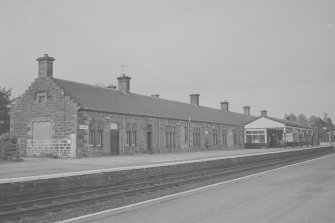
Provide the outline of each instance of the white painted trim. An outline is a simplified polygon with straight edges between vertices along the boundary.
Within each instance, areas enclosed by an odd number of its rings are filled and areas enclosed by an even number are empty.
[[[245,132],[250,131],[263,131],[265,132],[264,137],[265,135],[265,142],[263,143],[268,143],[267,140],[267,128],[248,128],[250,129],[246,129],[244,130],[245,142],[247,142],[247,133]]]
[[[150,206],[179,198],[179,197],[191,195],[196,193],[206,191],[212,188],[226,184],[236,182],[266,173],[273,172],[286,168],[300,165],[321,159],[329,157],[335,154],[331,154],[326,156],[316,158],[302,162],[300,162],[295,164],[291,164],[286,166],[277,168],[246,176],[214,184],[194,189],[174,194],[148,200],[141,202],[121,207],[113,209],[103,211],[92,214],[87,215],[74,218],[59,222],[57,223],[74,223],[78,222],[79,223],[88,222],[99,219],[108,217],[133,210]]]
[[[244,128],[247,129],[265,128],[281,128],[285,127],[285,124],[282,123],[268,118],[266,117],[262,117],[260,118],[255,120],[245,125]]]

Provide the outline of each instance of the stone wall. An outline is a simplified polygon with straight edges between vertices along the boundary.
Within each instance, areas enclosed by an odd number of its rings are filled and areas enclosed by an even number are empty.
[[[72,134],[76,134],[77,124],[77,111],[78,107],[76,103],[60,89],[50,77],[43,77],[35,79],[35,80],[22,96],[20,96],[12,107],[10,113],[10,134],[20,139],[21,156],[26,154],[26,145],[27,139],[32,139],[33,135],[33,131],[32,127],[34,122],[39,122],[43,121],[51,123],[52,131],[52,139],[58,139],[66,137]],[[40,103],[38,97],[41,94],[45,94],[45,103]]]
[[[77,134],[77,157],[98,156],[105,156],[111,154],[110,143],[110,128],[111,124],[117,127],[119,134],[119,151],[119,155],[132,154],[161,153],[214,150],[240,148],[244,148],[243,127],[191,121],[183,120],[176,120],[172,119],[108,113],[84,110],[80,110],[77,104],[65,93],[59,87],[50,77],[40,77],[35,80],[24,94],[18,99],[16,103],[11,109],[11,135],[20,138],[21,148],[21,155],[26,155],[26,141],[33,138],[33,131],[32,127],[34,122],[50,122],[52,127],[52,139],[56,139],[63,138],[71,134]],[[103,125],[102,146],[89,146],[89,123],[91,120],[98,121],[102,121]],[[136,136],[137,134],[136,146],[130,146],[126,145],[126,127],[128,123],[136,123]],[[174,126],[175,130],[175,147],[168,147],[166,144],[166,126]],[[200,146],[193,147],[193,127],[200,127]],[[151,151],[148,150],[147,139],[147,125],[152,125],[152,147]],[[218,140],[218,144],[213,146],[212,130],[217,128]],[[224,130],[227,131],[227,145],[223,146],[223,138],[222,134]],[[40,103],[38,99],[40,94],[45,94],[46,98],[45,103]],[[238,136],[237,144],[234,146],[233,137],[233,130],[237,132]]]
[[[111,124],[117,126],[119,134],[119,155],[134,154],[161,153],[196,151],[213,150],[239,148],[244,148],[243,126],[233,126],[190,121],[190,132],[188,132],[188,121],[184,120],[178,120],[162,118],[138,116],[132,115],[126,115],[111,113],[107,113],[84,110],[80,110],[78,113],[78,121],[77,126],[86,126],[88,127],[91,120],[103,122],[103,141],[102,146],[89,146],[89,129],[77,129],[77,157],[100,156],[110,155],[110,128]],[[126,126],[130,123],[136,123],[136,133],[137,135],[136,146],[128,146],[126,143]],[[175,126],[175,147],[168,147],[166,144],[166,126]],[[192,131],[193,127],[200,127],[201,146],[193,147],[193,133]],[[147,125],[152,125],[152,150],[148,151],[147,138]],[[212,129],[216,127],[218,134],[218,144],[213,146],[212,133]],[[227,130],[227,146],[223,146],[223,138],[222,134],[223,130]],[[237,144],[234,146],[233,139],[233,130],[237,131]],[[185,139],[185,130],[187,135]]]

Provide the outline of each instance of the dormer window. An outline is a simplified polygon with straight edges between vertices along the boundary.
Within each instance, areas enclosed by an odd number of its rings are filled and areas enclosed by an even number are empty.
[[[46,104],[47,99],[47,95],[46,92],[38,92],[36,95],[37,100],[38,104]]]

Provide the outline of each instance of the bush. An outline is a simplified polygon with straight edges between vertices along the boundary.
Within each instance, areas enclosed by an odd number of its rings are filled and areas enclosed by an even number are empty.
[[[16,137],[14,137],[10,136],[8,132],[5,133],[1,135],[0,136],[0,144],[17,144],[18,140]]]

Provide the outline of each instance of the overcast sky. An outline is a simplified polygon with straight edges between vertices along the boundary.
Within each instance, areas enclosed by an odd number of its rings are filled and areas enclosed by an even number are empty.
[[[13,88],[14,97],[22,94],[37,76],[37,58],[46,53],[55,58],[54,67],[54,77],[90,84],[118,84],[116,79],[121,73],[121,64],[129,65],[124,72],[131,77],[131,92],[148,95],[159,94],[165,98],[189,103],[189,93],[200,93],[200,105],[219,108],[220,102],[226,100],[230,102],[230,110],[241,112],[244,105],[251,105],[251,114],[258,115],[262,109],[268,110],[268,115],[283,118],[285,113],[290,113],[322,116],[325,111],[335,120],[335,0],[244,0],[217,0],[188,1],[180,0],[112,0],[59,0],[55,1],[39,0],[0,0],[0,87]]]

